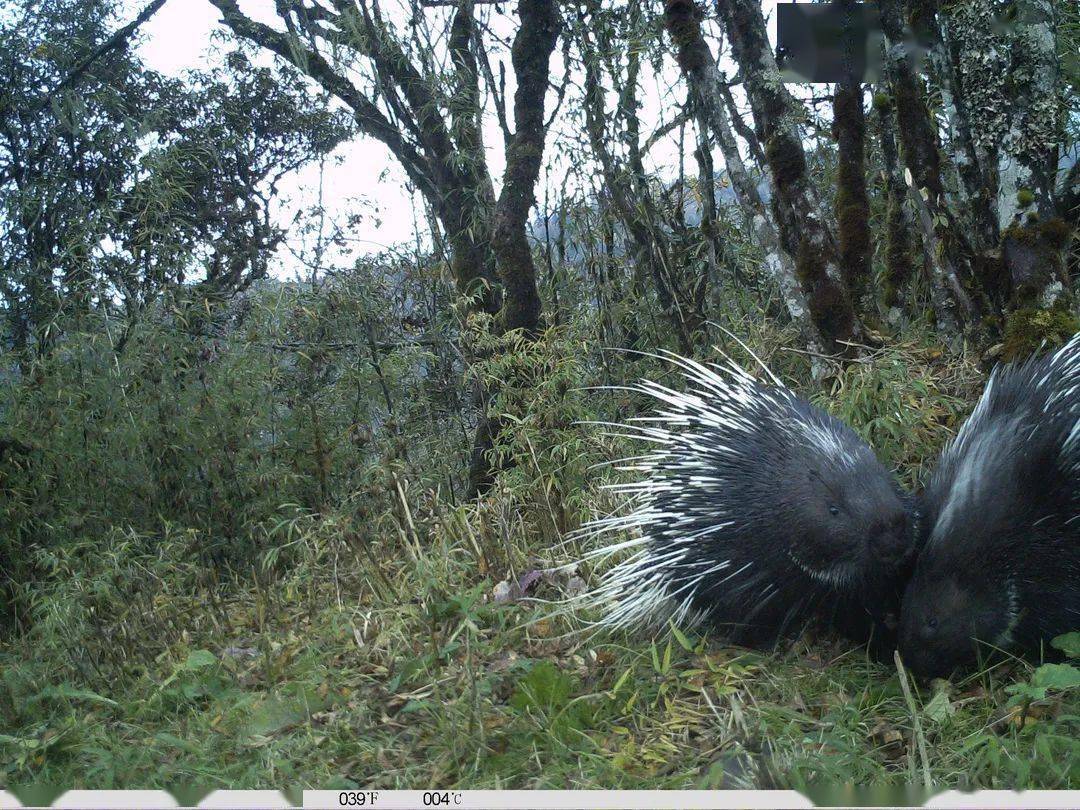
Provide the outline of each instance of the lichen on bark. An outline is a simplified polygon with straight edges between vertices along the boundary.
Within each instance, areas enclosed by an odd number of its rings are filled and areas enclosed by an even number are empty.
[[[847,356],[852,354],[851,341],[861,335],[861,329],[840,269],[835,237],[829,228],[826,213],[808,181],[806,161],[799,130],[799,121],[805,112],[784,86],[768,40],[761,4],[755,0],[717,0],[716,7],[742,74],[757,132],[765,145],[765,155],[774,184],[773,208],[785,249],[796,256],[796,269],[812,318],[829,351]]]

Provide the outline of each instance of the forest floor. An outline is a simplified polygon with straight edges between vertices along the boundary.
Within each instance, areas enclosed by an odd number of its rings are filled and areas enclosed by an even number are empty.
[[[90,687],[58,680],[47,656],[10,646],[2,654],[6,730],[1,733],[3,781],[99,788],[178,786],[228,787],[653,788],[792,787],[845,783],[1062,788],[1080,785],[1080,704],[1075,676],[1014,661],[953,684],[938,682],[905,696],[898,670],[869,661],[865,653],[828,640],[800,640],[768,655],[675,634],[660,640],[574,634],[543,605],[493,603],[489,582],[450,598],[380,607],[345,580],[310,582],[289,581],[271,603],[257,589],[211,607],[195,597],[168,597],[188,623],[181,640],[150,660],[129,660],[122,681]]]
[[[1080,788],[1080,667],[1011,661],[953,683],[904,684],[902,671],[835,640],[803,637],[765,654],[674,631],[658,636],[582,633],[580,620],[551,607],[575,588],[557,567],[581,556],[561,540],[596,505],[592,491],[567,472],[577,455],[569,427],[537,465],[536,481],[525,481],[534,442],[521,465],[480,502],[453,503],[390,476],[387,511],[364,522],[348,509],[288,525],[273,555],[226,582],[193,558],[195,532],[166,527],[148,542],[125,530],[72,542],[39,558],[52,577],[27,600],[34,612],[33,632],[0,641],[0,782],[98,788],[142,787],[617,788],[789,787],[821,791],[830,785],[1038,788]],[[829,406],[868,437],[896,470],[931,456],[953,430],[981,382],[916,346],[855,367],[829,395]]]

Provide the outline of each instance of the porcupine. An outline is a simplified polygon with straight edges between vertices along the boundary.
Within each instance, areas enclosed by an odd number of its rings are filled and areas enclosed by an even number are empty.
[[[600,624],[618,628],[661,626],[671,619],[681,626],[709,625],[732,643],[763,647],[820,619],[861,643],[873,636],[891,648],[901,595],[915,548],[914,501],[904,493],[867,445],[847,425],[796,396],[770,373],[773,385],[759,382],[732,361],[710,366],[667,352],[662,356],[680,371],[688,387],[680,392],[647,379],[626,388],[660,402],[655,413],[612,426],[656,446],[653,451],[615,464],[640,474],[638,480],[611,487],[631,497],[632,510],[586,524],[582,533],[591,536],[630,530],[638,536],[595,550],[589,557],[602,557],[633,547],[637,552],[604,574],[597,587],[582,598],[605,611]]]
[[[904,662],[918,674],[929,677],[945,674],[976,661],[980,651],[999,649],[1035,652],[1054,636],[1080,628],[1080,337],[1079,333],[1055,353],[996,368],[974,410],[940,458],[922,497],[927,538],[904,596],[899,647]]]

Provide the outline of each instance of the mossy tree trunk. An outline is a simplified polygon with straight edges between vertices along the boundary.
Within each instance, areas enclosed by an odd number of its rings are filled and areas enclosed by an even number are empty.
[[[504,292],[504,301],[500,316],[502,328],[508,331],[519,330],[530,340],[539,335],[542,308],[536,278],[537,272],[527,234],[528,218],[535,201],[535,188],[542,162],[546,133],[544,114],[550,71],[550,60],[560,29],[560,19],[555,0],[520,0],[518,7],[519,25],[511,49],[511,58],[517,81],[513,104],[515,129],[507,142],[503,185],[495,205],[491,241],[497,270]],[[490,456],[503,423],[503,418],[481,409],[470,465],[469,487],[473,496],[484,492],[493,484],[495,472]]]
[[[865,177],[865,120],[862,84],[853,77],[836,85],[833,103],[833,130],[838,146],[837,183],[835,200],[840,257],[840,270],[859,313],[863,315],[870,312],[873,304],[869,282],[871,247],[869,225],[870,206]]]
[[[939,329],[953,336],[966,327],[977,325],[985,312],[984,295],[972,265],[972,250],[945,198],[937,130],[926,104],[923,90],[906,39],[900,0],[883,0],[880,4],[882,26],[888,42],[885,65],[895,107],[902,158],[912,187],[909,196],[915,210],[926,252],[931,258],[933,273],[931,283],[935,293],[935,307]]]
[[[1001,259],[1004,281],[1008,286],[1005,307],[1005,358],[1024,357],[1046,341],[1052,344],[1061,343],[1080,327],[1072,308],[1073,302],[1066,271],[1064,251],[1070,235],[1069,225],[1059,214],[1055,184],[1058,161],[1058,145],[1063,139],[1063,117],[1060,103],[1060,67],[1056,48],[1057,8],[1053,0],[1023,0],[1014,4],[1014,25],[1008,52],[1012,81],[1005,85],[1010,121],[1002,139],[998,155],[997,221],[1001,230]]]
[[[956,40],[948,33],[948,15],[942,11],[938,0],[922,0],[909,4],[909,19],[916,38],[929,46],[927,57],[932,80],[940,95],[941,111],[948,128],[950,151],[949,165],[955,172],[955,195],[959,218],[966,224],[973,248],[981,254],[996,247],[998,240],[998,229],[993,213],[993,199],[986,189],[993,173],[988,166],[988,156],[975,137],[969,99],[964,85]]]
[[[454,69],[451,76],[457,102],[448,106],[449,130],[461,171],[467,182],[453,185],[452,197],[441,219],[456,220],[453,227],[446,230],[451,247],[451,269],[460,289],[476,297],[479,310],[495,315],[503,306],[503,296],[497,280],[495,257],[490,247],[488,234],[495,205],[493,186],[487,161],[481,121],[482,111],[478,68],[472,44],[477,38],[473,1],[465,0],[458,5],[451,22],[448,40],[448,52]]]
[[[788,252],[794,256],[798,278],[809,307],[810,315],[828,351],[847,356],[853,353],[850,342],[861,337],[861,326],[855,314],[847,287],[841,274],[835,237],[830,230],[826,213],[812,186],[799,131],[800,106],[787,91],[780,76],[767,36],[761,5],[757,0],[716,0],[716,7],[730,41],[733,55],[740,68],[758,134],[765,147],[765,155],[774,186],[773,211],[779,226],[780,237]],[[687,8],[681,19],[690,20],[693,10],[691,0],[669,0],[668,7]],[[681,25],[680,31],[690,30],[688,25]]]
[[[1055,216],[1055,181],[1057,165],[1058,145],[1063,137],[1061,108],[1058,103],[1060,70],[1056,48],[1056,4],[1051,0],[1023,0],[1015,4],[1012,34],[1007,44],[1010,80],[1003,88],[1011,125],[1004,132],[997,155],[998,167],[997,209],[999,227],[1003,231],[1032,210],[1043,217]]]
[[[843,75],[835,87],[833,99],[833,132],[838,148],[835,201],[841,274],[857,312],[863,318],[873,313],[875,303],[869,286],[871,245],[869,227],[870,205],[866,187],[865,142],[866,126],[861,78],[855,71],[855,45],[853,24],[856,11],[854,0],[843,0],[840,4],[844,10],[846,30],[843,35],[841,67]]]
[[[733,133],[729,109],[730,93],[701,31],[699,7],[691,0],[666,0],[664,11],[665,26],[675,46],[677,61],[690,89],[701,126],[711,132],[719,145],[726,169],[741,208],[758,242],[765,251],[765,264],[780,289],[789,313],[800,330],[807,348],[819,352],[824,342],[822,334],[811,316],[804,289],[800,284],[793,255],[781,242],[775,218],[766,206],[746,166]],[[760,144],[754,133],[746,132],[751,153],[760,152]]]
[[[913,274],[912,255],[912,221],[906,201],[907,188],[900,163],[896,138],[895,118],[891,98],[887,93],[879,91],[874,93],[872,105],[877,119],[877,127],[883,163],[886,206],[886,219],[884,275],[882,295],[883,302],[889,310],[890,318],[899,316],[905,307],[907,290]]]
[[[1055,188],[1059,144],[1067,141],[1063,113],[1069,107],[1068,90],[1062,80],[1058,48],[1069,39],[1057,16],[1069,6],[1053,0],[1025,0],[1004,4],[988,0],[975,0],[938,6],[931,0],[923,0],[911,22],[928,33],[932,86],[940,90],[948,137],[950,163],[959,168],[952,206],[972,244],[975,276],[986,294],[982,334],[985,343],[995,342],[1004,334],[1004,358],[1026,355],[1045,341],[1058,342],[1076,327],[1062,249],[1071,229],[1064,220],[1063,187]]]
[[[507,145],[502,189],[495,207],[492,243],[498,274],[505,291],[502,319],[506,330],[522,329],[529,337],[539,332],[541,305],[536,280],[536,269],[527,237],[527,220],[535,199],[535,188],[542,160],[546,131],[544,119],[545,100],[549,76],[549,63],[560,28],[560,20],[554,0],[520,0],[518,8],[520,24],[512,46],[512,62],[517,80],[514,98],[514,119],[516,128]]]

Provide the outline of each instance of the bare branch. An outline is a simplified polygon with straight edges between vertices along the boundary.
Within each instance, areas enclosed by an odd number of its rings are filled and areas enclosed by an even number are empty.
[[[236,0],[207,0],[222,12],[224,24],[239,36],[260,45],[297,67],[350,107],[361,130],[384,143],[399,160],[412,181],[426,193],[436,194],[428,163],[413,145],[403,139],[400,132],[373,103],[347,79],[336,71],[317,51],[302,46],[289,35],[249,18],[240,11]]]
[[[504,146],[510,142],[511,133],[508,123],[506,106],[505,81],[505,68],[500,61],[500,76],[498,81],[495,79],[486,49],[479,33],[474,31],[474,42],[484,74],[493,98],[497,117],[504,140]]]
[[[718,87],[729,112],[729,117],[733,128],[748,146],[751,156],[759,168],[764,168],[766,164],[765,156],[759,139],[751,127],[747,125],[736,105],[730,88],[735,82],[719,82]]]
[[[550,115],[544,125],[545,130],[550,128],[562,106],[565,96],[565,92],[569,83],[570,77],[570,41],[567,36],[563,41],[563,58],[564,70],[563,79],[557,87],[549,82],[549,83],[556,91],[557,96]]]
[[[660,140],[676,129],[693,119],[694,113],[691,105],[685,105],[673,119],[663,124],[654,131],[644,142],[641,149],[642,153],[646,153],[652,149]]]

